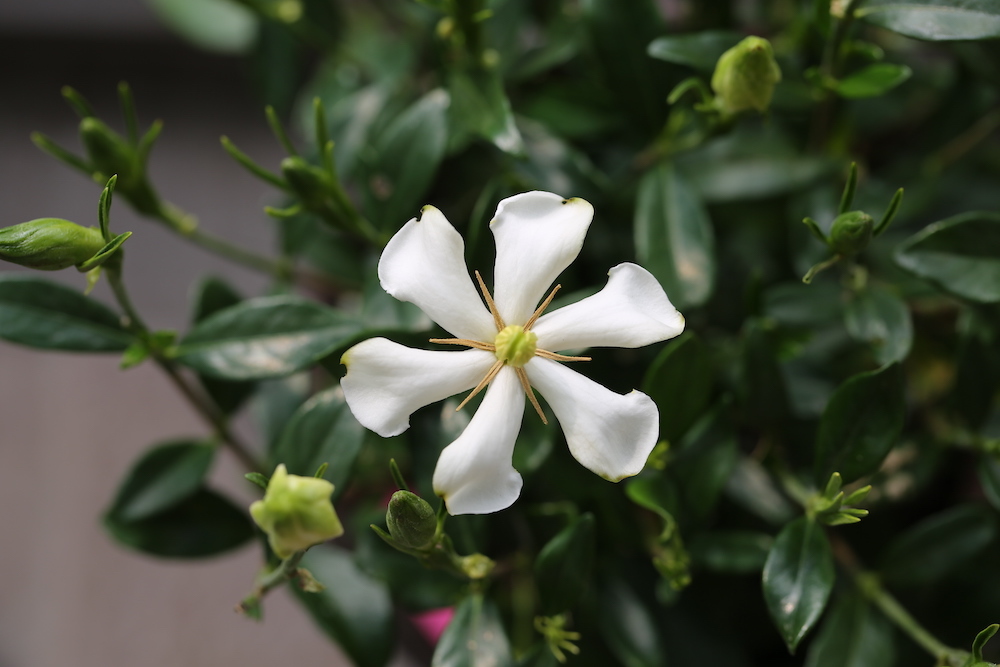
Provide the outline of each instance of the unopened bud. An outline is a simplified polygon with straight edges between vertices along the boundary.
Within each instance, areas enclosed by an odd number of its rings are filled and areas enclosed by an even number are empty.
[[[874,221],[870,215],[861,211],[851,211],[840,215],[834,221],[829,236],[829,244],[832,250],[840,255],[850,256],[862,251],[867,247],[873,235]]]
[[[762,113],[769,107],[776,84],[781,80],[781,71],[774,58],[772,46],[766,39],[750,36],[728,50],[719,58],[710,84],[716,95],[717,104],[723,113],[733,114],[752,109]]]
[[[131,182],[136,175],[137,164],[133,150],[124,140],[121,136],[112,130],[98,118],[91,116],[81,120],[79,128],[82,142],[93,165],[101,174],[104,179],[117,174],[121,185],[125,182]]]
[[[413,549],[423,549],[431,545],[437,531],[437,519],[434,511],[430,504],[415,494],[404,490],[395,492],[389,502],[386,519],[390,535],[403,546]]]
[[[302,158],[297,156],[290,156],[281,161],[282,174],[295,194],[307,209],[316,209],[323,206],[327,196],[328,186],[328,176],[323,170],[310,164]]]
[[[327,480],[288,474],[284,465],[279,465],[270,480],[263,500],[256,501],[250,507],[250,513],[256,523],[268,536],[270,546],[277,556],[284,559],[295,553],[343,534],[343,528],[329,498],[335,487]]]
[[[81,264],[95,255],[106,244],[99,230],[82,226],[67,220],[52,218],[43,218],[0,229],[0,259],[31,268],[42,270],[59,270]]]

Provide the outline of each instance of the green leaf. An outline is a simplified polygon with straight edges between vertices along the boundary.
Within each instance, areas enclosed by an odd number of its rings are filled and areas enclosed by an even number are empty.
[[[427,94],[394,119],[381,136],[376,145],[377,158],[374,169],[368,180],[370,186],[367,191],[369,216],[378,228],[389,231],[396,231],[409,219],[416,216],[421,206],[425,204],[425,194],[432,183],[447,146],[448,128],[447,115],[451,97],[444,90],[436,89]]]
[[[815,522],[803,517],[788,523],[776,539],[765,564],[762,579],[764,598],[771,617],[792,654],[800,642],[818,620],[828,600],[835,578],[832,554],[822,527]]]
[[[737,463],[727,483],[725,491],[733,501],[771,524],[782,525],[789,521],[795,514],[795,510],[783,494],[778,490],[772,477],[758,460],[744,455]]]
[[[218,313],[197,324],[181,342],[175,354],[177,361],[204,374],[225,379],[244,380],[280,377],[304,369],[346,342],[361,331],[359,325],[339,312],[302,298],[291,296],[275,296],[248,300]]]
[[[908,36],[932,41],[989,39],[1000,37],[1000,6],[993,0],[869,0],[856,11],[856,16],[869,22]]]
[[[108,512],[125,521],[134,521],[145,518],[169,508],[198,491],[211,465],[216,450],[214,446],[198,442],[178,441],[157,446],[147,451],[133,466],[127,474]]]
[[[595,535],[593,514],[585,513],[575,519],[544,546],[535,561],[535,577],[541,602],[541,613],[546,616],[551,616],[571,610],[584,592],[592,571]]]
[[[982,303],[994,303],[1000,301],[1000,213],[986,212],[970,212],[934,223],[905,241],[896,249],[895,260],[901,267],[959,297]]]
[[[615,578],[604,583],[599,593],[598,604],[598,626],[610,650],[624,667],[663,667],[665,663],[665,652],[661,642],[658,628],[648,608],[636,594],[623,580]]]
[[[810,646],[805,667],[893,667],[895,658],[892,626],[885,617],[871,607],[860,594],[852,593],[840,598],[832,608],[815,639]]]
[[[239,54],[247,52],[253,43],[257,29],[257,20],[250,10],[238,4],[224,0],[148,0],[148,2],[163,21],[183,37],[200,48],[223,53]]]
[[[193,304],[192,322],[198,323],[212,315],[233,306],[243,301],[243,297],[224,281],[215,277],[208,277],[196,285],[192,300]],[[255,383],[230,381],[199,375],[199,379],[203,387],[225,415],[233,414],[255,390]]]
[[[986,548],[996,538],[996,522],[991,512],[984,507],[975,505],[960,505],[927,518],[896,537],[887,548],[883,556],[880,569],[886,581],[892,584],[917,586],[931,583],[952,572]]]
[[[315,395],[298,409],[285,428],[276,446],[270,456],[272,465],[284,463],[289,473],[305,476],[312,476],[323,462],[330,464],[323,476],[336,487],[334,499],[344,490],[363,441],[366,432],[353,416],[343,397],[343,391],[337,385]]]
[[[733,574],[758,573],[763,568],[773,544],[773,538],[765,533],[752,531],[733,530],[704,533],[696,536],[690,543],[689,551],[693,562],[696,566],[717,572]]]
[[[680,174],[673,164],[667,163],[650,170],[640,182],[635,221],[635,245],[637,258],[660,282],[673,303],[679,308],[699,306],[706,302],[711,295],[715,278],[715,249],[714,236],[707,210],[695,191]]]
[[[666,61],[691,67],[709,73],[713,71],[719,58],[724,52],[738,43],[744,36],[732,31],[713,30],[684,35],[674,35],[657,38],[648,45],[647,52],[651,57]]]
[[[975,319],[971,320],[962,332],[955,361],[955,381],[951,399],[952,406],[964,421],[966,427],[974,431],[980,429],[989,416],[1000,381],[1000,351],[994,341],[995,337],[988,326],[984,326]]]
[[[164,510],[136,521],[127,521],[112,511],[104,516],[104,525],[114,538],[123,545],[151,555],[170,558],[199,558],[211,556],[239,547],[254,536],[254,529],[246,512],[234,506],[230,501],[210,490],[201,488],[178,503]]]
[[[85,352],[123,352],[133,341],[133,337],[122,328],[119,316],[99,302],[65,286],[37,278],[10,274],[0,276],[0,338],[35,348]]]
[[[493,604],[477,593],[464,599],[458,606],[452,619],[438,642],[431,663],[432,667],[512,667],[514,662],[509,644],[498,612]]]
[[[523,154],[524,146],[520,133],[515,123],[509,100],[504,89],[500,72],[495,68],[486,70],[477,69],[454,69],[448,73],[448,87],[452,102],[449,116],[454,128],[451,144],[453,148],[463,144],[467,135],[480,136],[493,144],[502,151],[514,155]]]
[[[824,485],[833,472],[839,472],[847,485],[861,477],[875,472],[896,441],[902,428],[905,408],[902,370],[897,362],[874,371],[861,373],[850,378],[836,390],[821,418],[817,436],[815,477],[817,484]]]
[[[863,292],[854,294],[845,311],[845,325],[850,335],[857,340],[872,345],[875,359],[880,364],[885,364],[903,361],[909,353],[913,339],[913,326],[909,310],[905,302],[894,293],[883,287],[876,285],[869,285]]]
[[[835,89],[836,93],[842,97],[852,99],[859,99],[879,96],[884,94],[903,83],[911,77],[912,71],[909,67],[887,63],[877,63],[868,66],[861,70],[844,78],[837,83]]]
[[[710,356],[705,346],[694,333],[687,332],[666,346],[648,369],[641,389],[660,406],[660,438],[671,442],[684,434],[706,410],[711,397],[713,384],[713,371]]]
[[[762,303],[763,312],[783,325],[791,327],[816,328],[832,323],[841,317],[841,287],[834,282],[818,281],[808,285],[797,280],[793,282],[781,283],[768,288],[763,294]]]
[[[318,593],[309,593],[294,589],[295,595],[321,629],[334,640],[358,667],[381,667],[389,661],[393,647],[393,612],[391,599],[383,583],[373,578],[358,567],[350,553],[342,549],[326,546],[318,546],[309,550],[302,559],[302,565],[326,588]]]
[[[697,520],[705,518],[714,508],[738,460],[738,449],[737,440],[725,410],[717,410],[707,415],[686,433],[668,467],[671,478],[677,480],[683,506],[686,514]]]

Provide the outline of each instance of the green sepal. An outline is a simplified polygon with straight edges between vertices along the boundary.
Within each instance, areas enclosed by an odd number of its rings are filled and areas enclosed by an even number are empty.
[[[112,259],[121,246],[132,234],[132,232],[125,232],[116,236],[109,242],[96,254],[88,260],[84,262],[77,267],[79,271],[86,272],[103,265]]]
[[[245,479],[265,490],[267,487],[269,479],[268,477],[258,472],[251,472],[244,475]]]
[[[976,637],[972,645],[972,659],[976,661],[983,661],[982,650],[985,645],[1000,629],[1000,624],[992,624],[980,632]]]

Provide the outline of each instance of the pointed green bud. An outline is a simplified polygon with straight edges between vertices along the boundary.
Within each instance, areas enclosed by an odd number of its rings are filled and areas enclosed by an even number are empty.
[[[326,200],[329,188],[327,174],[322,169],[310,164],[300,156],[290,156],[281,161],[282,174],[291,189],[307,209],[316,209],[322,207]]]
[[[0,229],[0,259],[31,268],[42,270],[59,270],[82,264],[99,252],[104,246],[105,242],[99,230],[78,225],[70,221],[53,218],[43,218]]]
[[[829,237],[829,244],[832,250],[839,255],[850,256],[862,251],[867,247],[873,235],[874,221],[871,216],[861,211],[851,211],[840,215],[834,220]]]
[[[711,86],[715,93],[718,107],[724,114],[733,114],[752,109],[762,113],[767,110],[770,104],[776,84],[781,80],[781,71],[773,55],[773,50],[768,40],[759,37],[749,36],[723,54],[719,59],[712,77]]]
[[[120,135],[112,130],[98,118],[92,116],[83,119],[80,123],[79,129],[82,142],[93,165],[105,179],[117,173],[120,181],[130,181],[135,177],[137,164],[133,150]]]
[[[334,486],[326,480],[288,474],[284,464],[277,466],[268,484],[264,498],[253,503],[250,507],[250,513],[256,523],[268,536],[270,546],[277,556],[284,559],[295,553],[343,534],[343,528],[330,500]]]
[[[437,531],[437,521],[436,514],[430,504],[415,494],[405,490],[401,490],[394,493],[389,503],[386,516],[386,520],[390,534],[399,544],[408,548],[420,550],[431,546]]]

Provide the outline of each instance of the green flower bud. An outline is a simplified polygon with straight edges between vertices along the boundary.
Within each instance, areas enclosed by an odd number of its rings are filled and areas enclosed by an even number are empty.
[[[78,225],[70,221],[53,218],[43,218],[0,229],[0,259],[31,268],[42,270],[59,270],[79,265],[94,256],[106,244],[99,230]]]
[[[868,245],[873,235],[874,221],[871,216],[861,211],[851,211],[840,215],[834,221],[829,236],[829,244],[832,250],[840,255],[851,256],[865,249]]]
[[[282,174],[294,193],[298,196],[306,208],[314,210],[323,206],[327,198],[328,184],[328,177],[325,171],[309,163],[299,156],[290,156],[281,161]]]
[[[132,181],[135,176],[137,166],[133,149],[124,141],[122,137],[112,130],[98,118],[92,116],[82,119],[79,128],[82,142],[92,163],[105,179],[113,175],[119,175],[119,185]]]
[[[415,494],[401,489],[392,495],[388,507],[386,519],[390,535],[401,545],[413,549],[424,549],[431,545],[437,531],[437,521],[436,514],[430,504]]]
[[[710,84],[716,95],[716,100],[720,110],[726,114],[733,114],[752,109],[762,113],[769,107],[776,84],[781,80],[781,71],[773,56],[771,44],[764,38],[749,36],[728,50],[719,58]]]
[[[343,528],[330,500],[334,487],[331,483],[323,479],[290,475],[283,464],[277,467],[268,484],[263,500],[256,501],[250,507],[250,513],[254,520],[268,536],[270,546],[277,556],[284,559],[295,553],[343,534]]]

